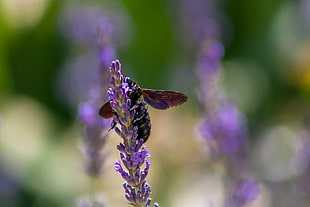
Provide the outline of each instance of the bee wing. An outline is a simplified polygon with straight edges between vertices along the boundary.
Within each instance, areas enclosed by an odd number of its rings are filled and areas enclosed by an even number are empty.
[[[112,107],[111,109],[110,103],[109,101],[103,105],[100,109],[99,111],[99,115],[103,117],[104,118],[109,119],[107,118],[112,118],[113,116]]]
[[[161,109],[163,110],[168,108],[174,106],[180,105],[186,102],[188,98],[183,94],[178,92],[161,90],[143,89],[142,91],[143,93],[144,101],[153,107],[157,109]]]

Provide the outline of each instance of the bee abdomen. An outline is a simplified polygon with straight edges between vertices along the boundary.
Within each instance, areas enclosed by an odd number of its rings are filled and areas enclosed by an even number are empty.
[[[133,121],[133,125],[137,127],[138,129],[137,135],[138,134],[137,138],[138,140],[142,139],[144,143],[145,143],[150,135],[151,127],[150,118],[149,114],[147,110],[148,108],[146,104],[143,100],[138,100],[131,110],[135,110],[136,111],[135,116]]]

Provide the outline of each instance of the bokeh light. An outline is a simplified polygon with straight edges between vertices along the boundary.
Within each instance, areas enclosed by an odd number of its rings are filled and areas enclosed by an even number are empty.
[[[49,0],[2,0],[0,3],[1,13],[4,19],[9,26],[17,28],[26,28],[33,27],[37,24],[38,24],[47,8],[49,3]]]

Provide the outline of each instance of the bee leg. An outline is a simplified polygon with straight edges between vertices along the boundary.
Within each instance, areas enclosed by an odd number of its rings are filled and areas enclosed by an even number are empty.
[[[113,129],[116,125],[117,123],[113,120],[111,123],[111,127],[112,128],[108,129],[108,132]]]

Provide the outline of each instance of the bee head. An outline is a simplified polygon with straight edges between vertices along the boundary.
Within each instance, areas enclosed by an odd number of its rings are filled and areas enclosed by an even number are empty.
[[[130,77],[126,76],[125,79],[125,81],[123,81],[129,85],[131,85],[132,81]]]
[[[135,87],[133,86],[137,84],[130,78],[131,77],[126,76],[124,82],[128,84],[129,88],[133,89],[131,88]]]

